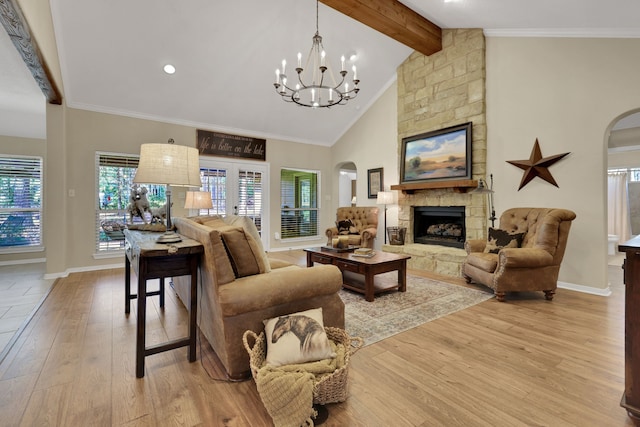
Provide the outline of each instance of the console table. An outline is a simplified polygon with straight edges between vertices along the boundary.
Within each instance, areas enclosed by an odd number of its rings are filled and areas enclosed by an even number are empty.
[[[621,406],[626,409],[629,416],[636,425],[640,425],[640,350],[640,301],[640,236],[618,245],[618,250],[626,254],[624,265],[625,303],[625,391],[621,400]]]
[[[140,378],[144,377],[144,358],[150,355],[182,347],[188,346],[188,359],[191,363],[196,360],[196,346],[197,274],[200,257],[204,250],[203,246],[199,242],[182,236],[182,241],[170,244],[160,244],[155,241],[161,233],[125,230],[125,313],[129,312],[129,299],[137,299],[136,371],[136,377]],[[187,275],[191,276],[189,319],[189,333],[187,337],[148,347],[145,346],[146,321],[146,297],[152,295],[158,295],[158,292],[147,292],[146,287],[147,281],[153,279],[160,279],[162,293],[165,278]],[[131,295],[131,265],[138,278],[136,295]],[[163,295],[160,294],[161,300],[163,306]]]

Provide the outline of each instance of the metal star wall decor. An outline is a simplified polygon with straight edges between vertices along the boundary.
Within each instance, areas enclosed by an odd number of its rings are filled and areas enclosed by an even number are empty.
[[[558,185],[548,169],[552,165],[569,154],[570,152],[542,158],[541,151],[537,137],[529,159],[525,160],[506,161],[509,163],[525,171],[519,186],[518,191],[522,188],[537,176],[543,179],[553,185],[559,188]]]

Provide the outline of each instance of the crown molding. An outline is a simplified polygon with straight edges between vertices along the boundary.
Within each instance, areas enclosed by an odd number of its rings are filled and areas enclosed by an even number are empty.
[[[527,29],[483,29],[485,37],[538,37],[561,38],[640,38],[640,29],[636,28],[550,28],[531,28]]]

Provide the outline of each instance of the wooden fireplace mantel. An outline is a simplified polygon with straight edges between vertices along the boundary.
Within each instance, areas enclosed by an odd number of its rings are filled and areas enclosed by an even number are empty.
[[[471,189],[477,188],[478,182],[477,180],[444,180],[446,181],[423,182],[409,183],[405,184],[391,185],[391,190],[398,190],[408,194],[411,194],[417,191],[435,189],[440,189],[451,188],[456,192],[461,193],[465,193]]]

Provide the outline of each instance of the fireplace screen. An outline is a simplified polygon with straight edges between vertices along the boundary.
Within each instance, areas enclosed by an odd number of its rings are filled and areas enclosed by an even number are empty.
[[[465,239],[465,206],[459,206],[439,207],[423,206],[413,208],[414,214],[413,243],[438,245],[452,247],[463,248]]]

